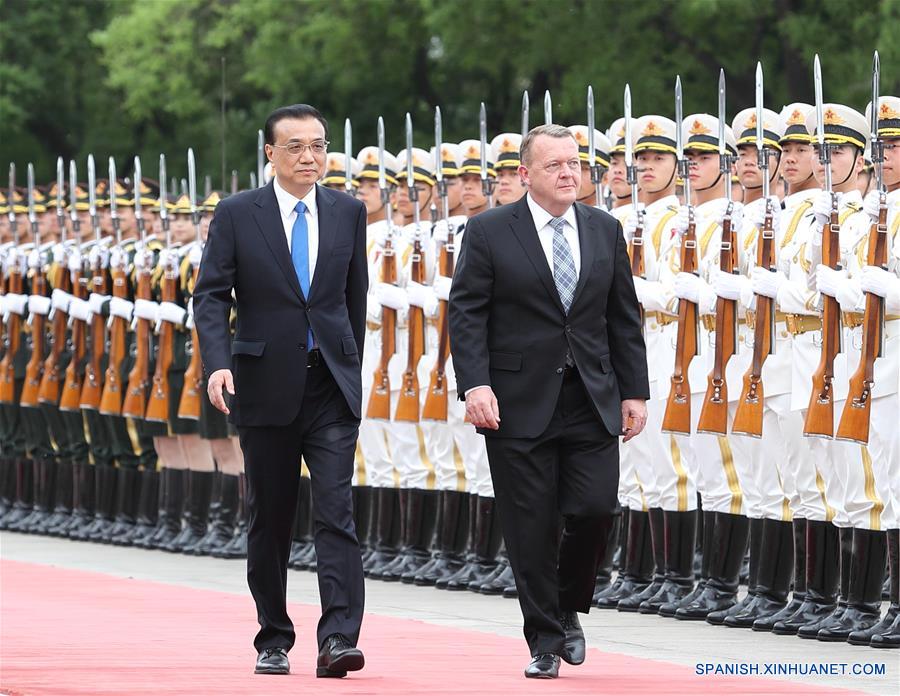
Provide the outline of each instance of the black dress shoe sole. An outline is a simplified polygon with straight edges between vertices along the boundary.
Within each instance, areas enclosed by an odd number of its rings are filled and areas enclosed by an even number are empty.
[[[316,670],[316,676],[320,678],[342,678],[346,676],[348,672],[362,670],[365,664],[365,660],[363,654],[359,652],[355,652],[340,657],[335,660],[328,666],[318,666]]]
[[[558,677],[558,674],[547,673],[543,672],[539,673],[530,673],[526,672],[525,675],[526,678],[537,679],[554,679]]]
[[[290,673],[289,667],[257,667],[254,671],[255,674],[272,675],[286,675]]]

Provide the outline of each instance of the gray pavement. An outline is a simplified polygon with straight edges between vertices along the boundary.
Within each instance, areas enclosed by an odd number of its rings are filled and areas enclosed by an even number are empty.
[[[900,652],[805,640],[693,622],[689,623],[652,616],[595,610],[581,619],[589,646],[611,652],[693,666],[699,663],[739,664],[758,663],[762,671],[765,663],[791,664],[836,663],[851,665],[885,665],[883,676],[820,676],[778,675],[778,679],[894,696],[900,692]],[[0,558],[95,572],[239,594],[247,593],[244,561],[230,561],[201,557],[194,557],[3,532],[0,536]],[[367,581],[366,609],[369,613],[419,620],[434,624],[521,638],[521,619],[516,601],[464,592],[455,593],[394,583]],[[289,601],[301,603],[318,603],[318,592],[314,573],[289,571]]]

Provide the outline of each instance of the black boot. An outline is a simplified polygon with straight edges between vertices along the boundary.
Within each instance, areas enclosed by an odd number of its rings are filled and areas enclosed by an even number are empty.
[[[887,541],[886,533],[879,530],[853,529],[853,536],[849,588],[847,606],[839,619],[828,626],[822,627],[817,635],[818,640],[830,642],[843,642],[855,631],[864,631],[878,624],[880,620],[881,591],[884,575]]]
[[[164,468],[156,473],[156,483],[148,484],[156,490],[156,498],[152,500],[146,499],[146,505],[154,508],[146,516],[153,519],[153,524],[150,528],[134,534],[132,538],[132,546],[146,549],[153,548],[153,541],[167,523],[166,494],[166,488],[168,477],[168,469]],[[139,505],[144,505],[145,496],[144,491],[144,485],[142,485],[142,501]],[[145,513],[139,512],[139,516],[143,517]]]
[[[641,613],[648,614],[657,613],[663,604],[673,603],[687,596],[693,590],[695,578],[693,568],[697,522],[697,511],[684,512],[664,511],[664,540],[665,578],[661,587],[652,597],[642,602],[637,610]]]
[[[114,523],[117,483],[119,471],[116,467],[109,465],[97,465],[95,472],[95,513],[93,522],[84,530],[83,534],[89,541],[100,542]]]
[[[23,457],[15,461],[16,480],[15,489],[15,498],[11,507],[3,518],[0,528],[11,530],[31,513],[33,504],[34,484],[34,462]]]
[[[741,568],[750,536],[751,520],[745,516],[727,513],[717,512],[705,521],[706,530],[704,536],[708,538],[709,552],[704,551],[704,564],[708,555],[708,576],[702,590],[689,602],[684,603],[675,610],[675,618],[688,621],[705,620],[712,613],[726,611],[735,605]]]
[[[208,516],[214,472],[205,472],[190,470],[188,478],[188,495],[183,518],[183,526],[180,534],[162,549],[171,552],[186,553],[204,537],[207,530]]]
[[[778,520],[765,519],[763,525],[763,537],[755,587],[756,591],[755,599],[740,612],[726,617],[723,622],[727,627],[748,628],[757,620],[772,616],[780,611],[786,606],[790,583],[793,572],[793,560],[794,556],[792,523]]]
[[[801,627],[818,623],[834,611],[839,573],[840,555],[839,530],[832,523],[824,521],[807,520],[805,545],[806,557],[803,563],[805,567],[805,599],[799,608],[789,617],[778,620],[772,625],[772,632],[779,635],[796,635]]]
[[[660,508],[653,508],[649,509],[650,530],[654,569],[651,582],[640,592],[623,599],[617,605],[617,610],[625,612],[637,612],[642,602],[653,597],[660,589],[665,579],[665,512]]]
[[[375,538],[374,551],[369,557],[364,567],[365,576],[372,577],[373,572],[380,572],[395,559],[399,552],[400,532],[400,490],[395,488],[377,488],[375,496],[375,508],[377,515],[374,527]]]
[[[93,519],[95,512],[94,496],[95,492],[95,466],[87,462],[76,463],[73,479],[74,487],[74,509],[68,525],[61,531],[61,535],[70,538],[77,538],[78,534],[90,524]]]
[[[247,531],[249,523],[249,508],[246,503],[246,497],[247,489],[246,476],[243,472],[238,475],[238,489],[237,522],[234,533],[230,541],[218,549],[214,550],[212,555],[217,558],[236,559],[247,557]]]
[[[889,529],[887,533],[890,568],[890,605],[882,622],[873,627],[871,638],[868,644],[872,647],[885,648],[900,648],[900,529]],[[862,637],[855,631],[847,641],[856,644],[861,644],[854,641],[854,636],[858,642]]]
[[[368,545],[372,515],[372,507],[373,489],[368,486],[361,486],[359,485],[352,488],[353,504],[353,512],[356,535],[360,546],[360,551],[363,556],[368,553]]]
[[[690,605],[703,591],[710,574],[710,567],[713,555],[713,539],[715,527],[715,513],[704,511],[698,514],[698,527],[697,534],[703,537],[700,541],[700,564],[699,568],[700,578],[693,590],[681,598],[660,605],[657,613],[662,616],[673,617],[679,608]]]
[[[464,561],[465,544],[468,537],[468,511],[471,497],[468,493],[451,490],[440,491],[440,524],[438,532],[438,550],[433,560],[415,574],[412,581],[417,586],[432,586],[442,579],[448,579],[462,568]],[[407,577],[403,576],[402,581],[407,582]]]
[[[807,520],[795,518],[792,522],[794,558],[793,565],[793,594],[791,599],[784,608],[773,614],[757,619],[751,628],[756,631],[771,631],[776,623],[791,617],[799,610],[805,600],[806,582],[806,536]]]
[[[411,574],[412,578],[431,558],[431,548],[434,538],[438,509],[438,490],[410,489],[407,494],[406,535],[403,541],[403,551],[391,565],[385,568],[381,575],[381,579],[388,582],[399,581],[404,574]]]
[[[196,555],[213,555],[214,551],[225,546],[233,538],[239,498],[239,476],[230,474],[220,474],[219,499],[217,505],[217,514],[215,519],[211,521],[208,532],[192,552]]]
[[[102,538],[103,543],[114,543],[118,545],[127,545],[130,538],[134,531],[140,494],[141,472],[133,468],[120,468],[117,480],[116,499],[116,511],[113,525]]]
[[[809,639],[816,638],[820,629],[829,627],[838,621],[846,608],[848,599],[852,550],[853,528],[839,528],[840,557],[839,568],[840,577],[839,592],[836,605],[832,611],[817,622],[805,624],[798,629],[797,635],[802,638]]]
[[[160,473],[151,466],[141,472],[140,492],[135,520],[135,525],[132,533],[124,542],[112,542],[141,547],[144,540],[155,532],[158,518],[160,495]]]
[[[623,512],[619,509],[612,515],[612,523],[606,543],[605,549],[598,568],[594,591],[594,597],[598,596],[601,592],[610,587],[612,583],[613,559],[618,547],[617,543],[621,532],[622,518]]]
[[[742,600],[735,602],[737,591],[736,585],[730,602],[726,599],[725,603],[727,608],[709,611],[706,616],[706,622],[716,625],[722,625],[727,617],[740,612],[754,601],[756,593],[756,586],[762,549],[764,519],[752,518],[749,522],[749,548],[748,593]]]
[[[467,516],[466,528],[467,532],[463,555],[463,563],[460,569],[453,574],[436,580],[435,585],[438,589],[447,589],[448,583],[455,578],[473,562],[475,557],[476,535],[476,520],[478,512],[478,496],[474,494],[470,496],[469,504],[466,512]]]
[[[42,527],[50,515],[53,505],[54,480],[55,476],[55,462],[52,458],[43,457],[35,460],[34,469],[32,507],[31,512],[23,519],[10,529],[30,533],[41,533]]]
[[[217,526],[220,514],[223,478],[222,471],[215,470],[213,474],[207,518],[207,528],[202,538],[188,548],[183,552],[193,555],[209,555],[204,549],[207,539]]]
[[[625,552],[627,547],[628,531],[630,513],[630,509],[626,507],[621,509],[619,532],[616,542],[616,546],[614,550],[612,564],[614,569],[618,571],[615,578],[610,585],[595,593],[592,602],[592,606],[599,607],[601,602],[608,596],[618,592],[623,583],[625,578],[624,567]]]
[[[307,559],[310,555],[310,551],[313,546],[311,504],[311,480],[307,477],[300,477],[297,502],[296,507],[292,541],[288,564],[292,568],[298,570],[306,569],[308,563]]]
[[[15,480],[16,476],[14,460],[0,456],[0,528],[2,528],[2,519],[12,507],[15,497]]]
[[[603,609],[616,609],[619,602],[639,594],[650,585],[653,569],[653,555],[649,512],[631,509],[627,517],[628,526],[623,569],[619,574],[623,579],[616,590],[595,600],[594,605]]]
[[[477,585],[470,583],[469,589],[487,595],[502,595],[508,598],[516,598],[518,595],[515,585],[515,579],[506,549],[502,543],[498,555],[498,562],[494,572],[490,575],[486,581]]]
[[[70,459],[64,459],[57,462],[56,469],[54,499],[54,507],[51,514],[37,531],[44,534],[59,536],[59,530],[68,524],[73,508],[73,465]]]
[[[479,586],[487,581],[497,564],[497,556],[502,539],[499,517],[494,498],[481,496],[477,496],[476,501],[475,539],[474,558],[447,581],[446,589],[453,591],[467,590],[470,584],[475,583]]]
[[[182,518],[184,513],[187,470],[169,468],[164,470],[164,507],[157,530],[148,542],[149,548],[164,549],[180,535],[182,528]]]

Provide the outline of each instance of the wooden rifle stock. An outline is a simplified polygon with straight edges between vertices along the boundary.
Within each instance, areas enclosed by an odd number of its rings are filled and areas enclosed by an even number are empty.
[[[31,334],[32,352],[26,367],[25,380],[20,399],[20,406],[37,407],[39,403],[38,397],[44,368],[45,326],[45,316],[34,312],[31,317]],[[32,281],[32,295],[47,296],[46,280],[43,269],[39,266],[35,271]]]
[[[390,386],[389,363],[396,349],[396,331],[397,315],[396,310],[386,307],[382,307],[382,341],[380,361],[373,375],[373,385],[371,391],[366,414],[368,418],[390,420]],[[382,282],[392,284],[396,283],[397,277],[396,255],[389,236],[384,245],[381,263],[381,272]]]
[[[6,350],[0,364],[0,403],[15,403],[15,378],[14,359],[21,346],[21,316],[11,311],[6,325],[7,343]],[[7,292],[13,294],[22,294],[23,284],[21,272],[17,261],[10,265]]]
[[[423,308],[411,305],[408,311],[408,362],[402,378],[402,384],[395,413],[395,421],[419,422],[420,391],[417,371],[419,361],[424,353],[425,333],[424,313]],[[425,272],[420,241],[417,236],[414,242],[411,263],[411,281],[422,284],[425,280]]]
[[[128,375],[128,383],[122,408],[122,416],[137,418],[144,418],[147,400],[147,392],[149,385],[149,377],[151,328],[149,319],[137,318],[135,324],[135,357],[133,366]],[[151,269],[146,266],[139,271],[136,299],[151,300]],[[143,249],[137,253],[144,253]]]
[[[698,432],[722,435],[727,435],[728,411],[728,400],[726,375],[727,363],[736,352],[737,332],[737,301],[719,297],[716,306],[716,338],[713,368],[708,376],[708,384],[697,427]],[[729,214],[723,222],[722,241],[720,255],[720,270],[732,274],[737,267],[737,242]]]
[[[78,411],[83,379],[81,369],[86,353],[86,343],[87,325],[84,321],[73,318],[72,327],[72,357],[64,375],[64,384],[59,403],[60,410],[71,412]],[[74,296],[83,300],[87,298],[87,279],[81,277],[81,272],[77,271],[72,274],[72,288]]]
[[[698,354],[698,304],[680,298],[679,303],[678,324],[674,370],[671,379],[671,386],[662,424],[663,432],[691,434],[691,393],[688,378],[688,371],[691,360]],[[681,272],[688,273],[696,273],[698,265],[696,226],[692,215],[682,242],[680,258]]]
[[[875,360],[879,356],[884,325],[884,299],[872,293],[867,293],[863,324],[862,347],[859,365],[850,379],[848,397],[843,409],[836,434],[836,439],[868,444],[871,412],[871,394],[874,383],[874,372]],[[878,221],[872,223],[868,239],[867,264],[871,266],[884,267],[887,263],[887,206],[881,205]]]
[[[422,418],[427,420],[446,421],[448,417],[448,394],[449,388],[447,384],[446,364],[450,354],[449,319],[449,303],[444,300],[439,300],[438,327],[439,332],[438,349],[436,363],[431,372],[428,390],[422,412]],[[445,277],[452,277],[454,270],[454,251],[453,236],[450,232],[447,242],[441,248],[439,259],[440,274]]]
[[[126,356],[126,338],[128,329],[126,319],[110,315],[110,341],[108,363],[105,375],[105,382],[102,392],[100,403],[100,412],[105,415],[113,415],[117,416],[122,414],[123,390],[121,380],[121,368]],[[127,273],[124,265],[120,268],[113,269],[111,273],[113,286],[112,291],[113,296],[124,299],[128,298]]]
[[[170,396],[170,387],[168,375],[173,359],[174,345],[174,326],[171,322],[163,320],[159,322],[158,337],[158,349],[156,362],[150,394],[145,414],[145,419],[154,422],[167,422]],[[177,266],[173,262],[169,262],[165,268],[161,284],[161,301],[174,303],[176,299]]]
[[[840,307],[836,299],[822,293],[823,307],[822,332],[822,345],[819,364],[812,376],[812,390],[804,426],[804,436],[832,438],[834,433],[834,400],[833,385],[835,357],[840,350],[841,330]],[[840,268],[839,221],[837,206],[833,204],[829,223],[823,231],[822,254],[823,263],[834,269]]]
[[[201,407],[203,370],[200,351],[199,336],[195,325],[191,330],[191,340],[190,361],[184,375],[184,383],[178,409],[178,418],[190,420],[199,420],[201,413]],[[193,268],[193,286],[196,287],[199,268]]]
[[[59,405],[63,374],[59,366],[61,356],[66,345],[68,322],[68,315],[58,309],[54,309],[51,332],[51,351],[43,365],[43,376],[39,390],[38,398],[41,403]],[[64,257],[57,267],[53,286],[67,292],[71,291],[70,280],[70,274]]]
[[[92,410],[99,410],[103,384],[102,380],[103,372],[102,366],[106,351],[106,331],[105,320],[102,314],[95,314],[91,316],[90,337],[91,354],[86,366],[84,381],[80,398],[80,408]],[[92,269],[91,289],[94,294],[107,295],[108,287],[106,270],[99,261]]]
[[[774,302],[771,298],[756,294],[756,310],[754,326],[754,344],[751,364],[743,379],[743,386],[732,426],[732,432],[759,438],[762,437],[764,394],[762,379],[763,364],[771,351],[773,336]],[[773,213],[766,202],[767,208],[763,226],[757,245],[757,266],[769,270],[775,265],[774,249]]]

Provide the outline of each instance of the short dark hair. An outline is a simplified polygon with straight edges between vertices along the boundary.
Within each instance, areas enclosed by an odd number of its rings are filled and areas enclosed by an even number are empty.
[[[295,104],[293,105],[280,107],[271,112],[266,120],[264,130],[264,134],[265,144],[274,145],[274,128],[279,121],[286,119],[306,119],[313,118],[319,121],[322,125],[325,131],[326,140],[328,136],[328,125],[326,120],[316,108],[307,104]]]

